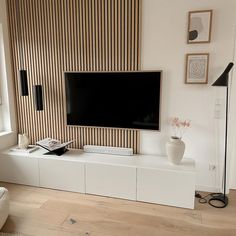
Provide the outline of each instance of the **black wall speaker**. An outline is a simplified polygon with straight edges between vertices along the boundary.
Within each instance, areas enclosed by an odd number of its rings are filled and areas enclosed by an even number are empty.
[[[20,70],[19,72],[20,82],[21,92],[21,96],[27,96],[29,95],[28,90],[27,75],[27,74],[26,70]]]
[[[39,111],[43,110],[43,98],[42,89],[42,85],[34,85],[34,95],[36,110]]]

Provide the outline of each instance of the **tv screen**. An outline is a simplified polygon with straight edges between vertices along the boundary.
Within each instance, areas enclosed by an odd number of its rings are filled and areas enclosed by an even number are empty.
[[[161,71],[154,71],[148,72],[142,71],[144,72],[65,72],[66,105],[67,117],[67,125],[104,127],[123,128],[138,129],[159,130],[160,120],[159,121],[160,111]]]

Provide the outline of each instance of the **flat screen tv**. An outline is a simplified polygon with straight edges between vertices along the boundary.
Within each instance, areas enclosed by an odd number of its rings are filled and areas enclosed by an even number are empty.
[[[139,129],[156,130],[160,130],[160,116],[161,82],[161,71],[141,71],[137,72],[65,72],[66,105],[67,119],[67,125],[80,126],[108,127],[119,128]]]

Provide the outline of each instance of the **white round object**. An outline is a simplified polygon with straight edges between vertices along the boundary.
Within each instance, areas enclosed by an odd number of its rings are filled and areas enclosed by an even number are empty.
[[[7,189],[6,188],[0,187],[0,230],[5,223],[7,219],[9,212],[9,194]]]
[[[185,149],[185,143],[179,138],[175,137],[171,137],[169,141],[166,144],[166,150],[169,162],[176,165],[180,164],[181,161],[183,157]]]

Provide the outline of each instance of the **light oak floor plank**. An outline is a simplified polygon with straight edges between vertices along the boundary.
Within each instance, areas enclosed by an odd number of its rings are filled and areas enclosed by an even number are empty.
[[[49,236],[82,236],[164,236],[236,236],[236,191],[231,191],[229,196],[230,200],[228,207],[223,209],[217,209],[205,204],[199,204],[196,200],[196,205],[195,210],[184,209],[153,204],[89,195],[20,185],[5,183],[0,183],[0,186],[6,187],[10,193],[10,214],[8,220],[0,232],[11,233],[18,233],[22,235]]]

